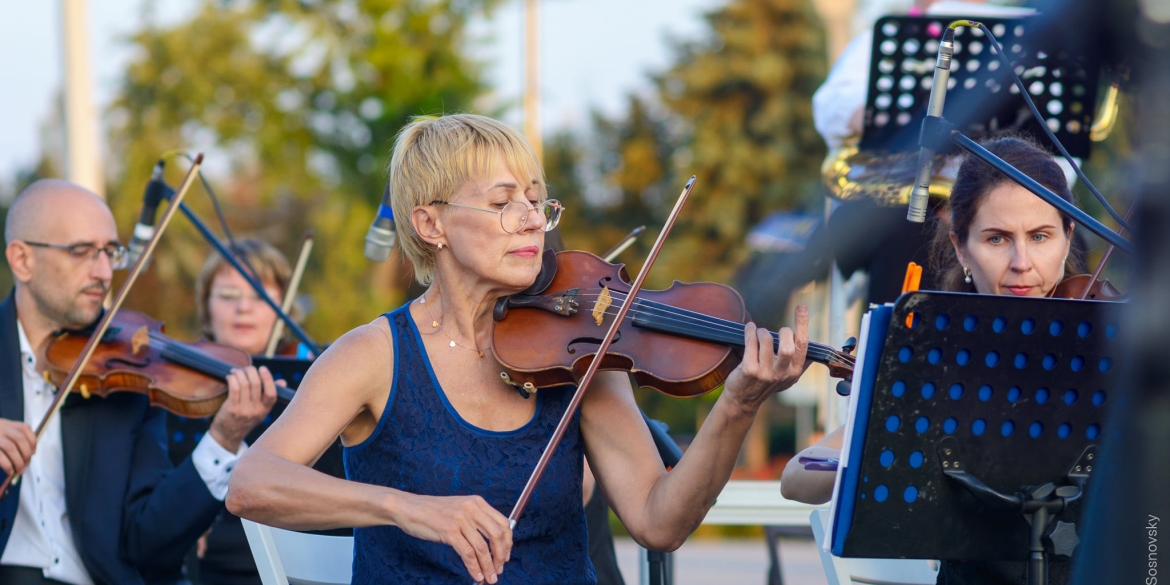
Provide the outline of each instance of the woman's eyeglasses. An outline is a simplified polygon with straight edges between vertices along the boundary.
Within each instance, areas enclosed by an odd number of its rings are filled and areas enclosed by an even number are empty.
[[[495,210],[441,201],[432,202],[432,205],[442,205],[482,211],[499,215],[501,228],[507,233],[512,234],[519,232],[525,225],[530,215],[534,212],[543,218],[544,224],[540,229],[546,233],[555,228],[558,223],[565,208],[558,200],[549,199],[533,207],[527,202],[514,201],[507,204],[500,210]]]

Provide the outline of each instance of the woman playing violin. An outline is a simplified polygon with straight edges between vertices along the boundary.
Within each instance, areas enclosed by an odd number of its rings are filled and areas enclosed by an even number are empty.
[[[541,168],[530,146],[516,131],[492,119],[471,115],[416,118],[398,135],[389,169],[392,204],[402,250],[427,290],[420,298],[340,338],[312,366],[286,412],[241,460],[229,492],[229,510],[259,522],[298,530],[356,526],[353,583],[462,581],[592,583],[595,575],[588,560],[581,488],[583,456],[587,458],[607,500],[635,539],[647,548],[676,550],[700,522],[728,479],[756,411],[767,397],[792,385],[805,369],[808,311],[798,310],[796,330],[782,329],[777,353],[770,334],[749,324],[745,333],[745,355],[681,463],[667,474],[637,408],[626,373],[604,372],[592,384],[514,531],[506,518],[569,400],[571,388],[547,388],[528,400],[502,381],[490,347],[493,306],[499,298],[525,290],[539,274],[545,232],[560,220],[561,206],[548,198]],[[315,472],[307,466],[340,434],[345,447],[348,482]]]
[[[258,298],[245,279],[217,252],[207,258],[196,282],[198,317],[202,332],[207,340],[236,347],[254,355],[263,354],[270,334],[278,318],[275,312]],[[239,518],[225,511],[219,515],[208,533],[200,539],[197,553],[199,583],[206,585],[243,585],[261,582]],[[233,252],[255,271],[269,296],[279,302],[283,297],[291,275],[288,261],[280,251],[262,240],[250,238],[234,242]]]
[[[252,355],[261,355],[265,351],[269,336],[278,318],[275,312],[257,296],[244,278],[218,254],[212,254],[206,261],[197,280],[196,287],[200,326],[206,339],[240,348]],[[269,296],[279,303],[289,283],[291,272],[288,261],[280,251],[260,239],[249,238],[236,241],[233,250],[248,266],[257,271],[259,279]]]
[[[1073,238],[1074,220],[977,158],[969,157],[960,166],[932,251],[937,280],[944,291],[1041,297],[1049,296],[1067,275],[1081,273],[1080,253]],[[826,503],[831,497],[835,473],[804,469],[799,457],[838,457],[842,444],[843,429],[837,429],[790,461],[782,476],[782,494],[787,498],[814,504]],[[1063,171],[1049,153],[1027,139],[1011,136],[988,140],[983,147],[1068,201],[1074,201]],[[937,580],[941,584],[1024,584],[1026,565],[1022,562],[957,562],[945,562]],[[1051,562],[1050,583],[1064,583],[1069,563]]]

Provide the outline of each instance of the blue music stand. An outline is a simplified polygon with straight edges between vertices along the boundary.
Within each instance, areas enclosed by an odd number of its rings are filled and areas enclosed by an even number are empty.
[[[1029,560],[1043,576],[1045,553],[1070,555],[1077,542],[1075,528],[1082,492],[1091,473],[1110,397],[1119,381],[1115,360],[1120,354],[1118,320],[1112,303],[916,291],[871,311],[866,341],[859,360],[860,375],[854,390],[855,409],[848,452],[839,475],[832,526],[831,552],[842,557],[992,560]]]

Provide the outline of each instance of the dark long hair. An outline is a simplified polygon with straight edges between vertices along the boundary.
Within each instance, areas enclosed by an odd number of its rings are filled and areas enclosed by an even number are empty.
[[[965,244],[972,223],[980,206],[990,192],[1000,185],[1012,181],[1008,177],[976,157],[968,155],[959,168],[943,217],[939,220],[931,250],[931,263],[941,289],[946,291],[976,292],[974,285],[963,280],[965,276],[950,239],[950,233],[955,233],[960,244]],[[987,140],[981,144],[989,151],[1071,203],[1076,203],[1062,169],[1048,152],[1030,139],[1019,135],[1007,135]],[[1065,267],[1066,276],[1083,272],[1080,246],[1070,237],[1072,241]],[[1057,210],[1068,236],[1074,221],[1066,214]]]

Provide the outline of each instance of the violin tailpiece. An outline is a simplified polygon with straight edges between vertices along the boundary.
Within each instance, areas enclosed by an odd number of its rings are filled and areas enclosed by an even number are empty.
[[[544,310],[564,316],[571,316],[577,312],[579,303],[576,299],[581,289],[577,288],[572,288],[560,293],[544,295],[513,295],[506,298],[506,302],[500,303],[498,302],[494,310],[494,316],[498,322],[507,314],[508,309],[519,308],[532,308]]]

